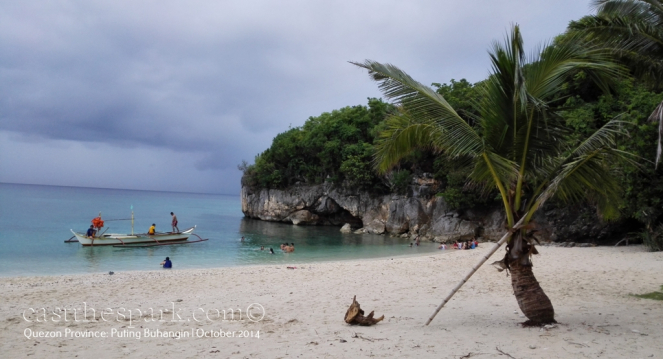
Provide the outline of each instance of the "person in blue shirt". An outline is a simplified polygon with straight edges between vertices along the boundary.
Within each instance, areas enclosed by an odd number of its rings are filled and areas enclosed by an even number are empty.
[[[94,238],[95,234],[96,234],[96,230],[95,230],[93,225],[90,225],[90,228],[88,229],[86,234],[88,238]]]
[[[166,257],[166,259],[160,264],[164,267],[162,268],[172,268],[172,263],[169,258],[170,257]]]

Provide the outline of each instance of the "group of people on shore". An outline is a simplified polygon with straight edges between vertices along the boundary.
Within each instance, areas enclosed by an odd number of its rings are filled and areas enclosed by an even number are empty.
[[[477,248],[479,244],[477,239],[476,237],[472,239],[473,240],[462,242],[456,241],[456,243],[452,245],[452,247],[450,248],[457,249],[463,249],[461,250],[469,249],[473,249]],[[419,246],[420,242],[418,236],[417,239],[413,242],[408,245],[411,247],[415,246]],[[442,250],[446,250],[447,249],[447,245],[443,243],[442,242],[438,248],[438,249]]]
[[[478,242],[476,238],[472,240],[463,242],[456,241],[456,242],[453,247],[455,249],[466,250],[470,249],[474,249],[478,247]]]
[[[476,237],[472,239],[473,240],[462,242],[457,241],[452,245],[451,249],[458,249],[462,250],[469,249],[473,249],[477,248],[479,244]],[[442,250],[446,250],[447,248],[446,244],[443,243],[437,248]]]

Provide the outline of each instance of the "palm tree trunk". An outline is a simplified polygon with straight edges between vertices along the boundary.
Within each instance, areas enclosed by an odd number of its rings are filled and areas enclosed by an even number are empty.
[[[557,323],[554,319],[554,309],[550,300],[543,290],[534,276],[531,265],[524,265],[519,263],[519,261],[515,261],[510,264],[510,270],[512,281],[512,286],[519,306],[521,310],[529,320],[525,324],[539,325],[542,324]]]

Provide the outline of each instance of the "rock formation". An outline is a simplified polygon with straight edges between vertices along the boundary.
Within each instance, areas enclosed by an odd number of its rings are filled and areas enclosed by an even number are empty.
[[[319,185],[297,185],[283,190],[271,189],[254,189],[244,186],[241,191],[242,211],[246,217],[269,221],[288,222],[297,225],[324,225],[345,226],[346,233],[350,228],[356,233],[388,234],[439,242],[471,239],[476,235],[486,240],[498,240],[504,232],[504,216],[501,208],[477,208],[461,211],[451,210],[442,197],[430,195],[427,185],[412,185],[408,195],[397,195],[393,194],[378,196],[352,188],[335,186],[327,183]],[[573,209],[538,211],[535,221],[538,225],[537,237],[541,240],[592,242],[623,236],[618,230],[618,225],[601,223],[588,208]]]

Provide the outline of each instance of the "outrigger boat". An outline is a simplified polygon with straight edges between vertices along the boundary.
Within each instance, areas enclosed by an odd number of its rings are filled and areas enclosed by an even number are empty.
[[[90,237],[83,233],[76,232],[70,229],[74,236],[64,242],[68,243],[78,242],[85,246],[112,245],[116,247],[146,247],[166,245],[185,244],[208,241],[193,233],[196,226],[187,229],[180,232],[171,232],[150,234],[146,233],[133,233],[133,211],[132,213],[132,234],[107,233],[103,232],[97,235],[98,231],[104,226],[104,222],[101,218],[101,213],[91,221],[95,229],[95,235]],[[192,241],[188,240],[190,236],[194,236],[199,239]]]
[[[79,233],[71,230],[78,242],[85,246],[110,245],[123,245],[144,244],[148,243],[156,245],[172,244],[173,241],[182,242],[193,243],[192,241],[188,241],[188,239],[193,233],[195,226],[178,233],[157,233],[153,235],[145,234],[128,234],[106,233],[91,238],[82,233]],[[202,241],[200,239],[194,242]]]

